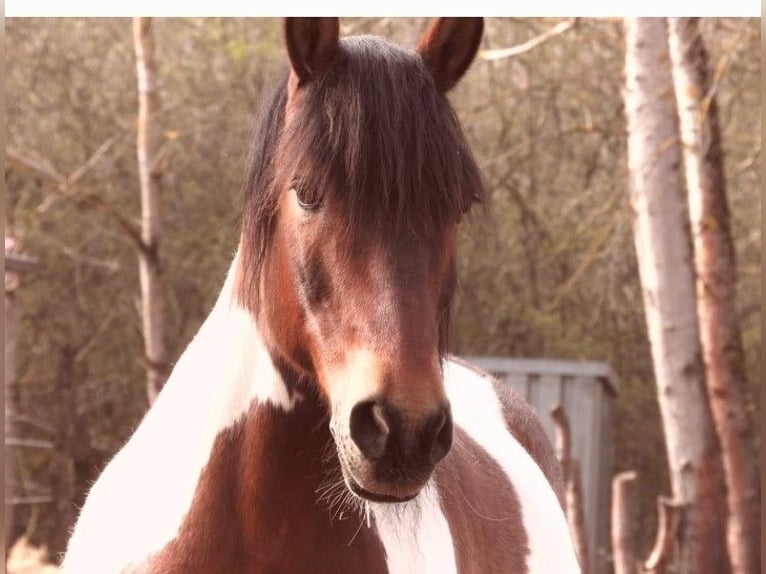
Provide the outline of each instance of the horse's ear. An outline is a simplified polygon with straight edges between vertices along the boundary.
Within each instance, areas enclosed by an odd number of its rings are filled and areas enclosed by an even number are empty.
[[[286,18],[284,26],[286,45],[292,69],[301,84],[322,75],[329,66],[337,50],[339,39],[339,23],[338,18]]]
[[[466,71],[474,58],[479,47],[483,31],[483,18],[438,18],[431,25],[420,41],[417,49],[430,71],[439,90],[446,93],[459,81]]]

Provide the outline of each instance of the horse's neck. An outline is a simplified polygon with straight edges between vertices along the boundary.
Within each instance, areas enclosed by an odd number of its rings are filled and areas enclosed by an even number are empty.
[[[212,427],[213,438],[220,430],[229,426],[246,411],[252,401],[271,404],[288,411],[292,408],[293,402],[286,385],[274,366],[253,317],[236,299],[236,285],[238,255],[230,267],[225,283],[211,312],[192,341],[182,355],[147,418],[161,418],[172,412],[174,417],[202,416]]]
[[[238,301],[236,295],[236,284],[238,257],[235,257],[217,301],[199,331],[180,358],[160,395],[126,448],[129,451],[134,444],[145,452],[148,445],[158,445],[160,449],[184,444],[177,467],[179,474],[183,473],[195,482],[213,454],[214,441],[223,433],[245,419],[250,419],[254,408],[267,405],[279,412],[290,413],[301,396],[288,390],[289,386],[275,367],[252,316]]]
[[[91,490],[70,542],[67,558],[70,571],[77,571],[81,564],[90,564],[94,559],[87,549],[104,535],[103,524],[109,524],[112,516],[119,516],[131,534],[114,547],[104,540],[103,566],[90,571],[114,571],[115,565],[124,565],[160,551],[179,535],[197,503],[201,478],[215,463],[222,437],[252,425],[252,412],[268,410],[290,416],[296,401],[272,363],[252,315],[237,302],[235,292],[238,260],[235,256],[217,302],[197,334],[179,359],[164,388],[130,440],[109,464]],[[261,424],[264,432],[268,433],[268,425]]]
[[[184,464],[196,480],[193,489],[187,487],[187,512],[178,527],[177,535],[158,557],[161,564],[177,566],[177,559],[205,561],[207,557],[188,552],[190,547],[207,547],[198,543],[224,533],[216,546],[234,557],[268,540],[268,548],[261,548],[258,554],[265,555],[280,548],[286,552],[292,541],[279,539],[279,533],[290,531],[291,537],[301,530],[309,539],[327,526],[327,508],[317,504],[320,489],[335,480],[340,484],[340,472],[335,458],[324,459],[325,452],[333,453],[325,407],[311,393],[301,393],[296,381],[286,381],[274,366],[251,314],[236,301],[235,285],[236,257],[215,307],[179,361],[169,380],[135,437],[144,444],[160,435],[177,445],[194,445],[187,454],[197,456]],[[167,430],[172,415],[174,430]],[[147,441],[141,441],[140,432],[145,433]],[[241,564],[231,563],[235,571]]]
[[[272,558],[281,565],[287,559],[295,571],[310,571],[318,553],[328,553],[327,560],[335,560],[338,543],[347,549],[360,525],[359,520],[337,520],[329,530],[328,505],[318,500],[326,488],[330,495],[346,493],[332,445],[326,408],[312,392],[302,392],[297,381],[285,381],[275,368],[249,313],[233,302],[233,267],[212,313],[181,359],[143,426],[151,429],[153,415],[160,422],[168,419],[162,412],[173,407],[186,421],[176,426],[198,436],[176,437],[208,453],[199,470],[187,511],[170,541],[155,557],[155,571],[182,572],[205,565],[200,571],[215,572],[247,571],[248,564],[267,565]],[[303,551],[295,547],[299,541],[326,539],[322,550]],[[376,556],[380,557],[379,542],[362,533],[354,545],[377,547]],[[195,398],[188,404],[190,390]],[[201,422],[199,431],[191,428]]]
[[[156,558],[156,572],[188,572],[192,565],[205,565],[201,572],[245,571],[246,556],[258,556],[260,564],[268,563],[268,557],[290,552],[296,541],[316,538],[325,525],[327,513],[317,506],[317,491],[327,478],[327,468],[321,459],[323,449],[331,439],[327,425],[322,423],[321,409],[309,397],[298,402],[292,411],[287,412],[270,404],[252,403],[247,413],[233,425],[218,435],[211,450],[210,459],[200,475],[193,502],[176,537]]]

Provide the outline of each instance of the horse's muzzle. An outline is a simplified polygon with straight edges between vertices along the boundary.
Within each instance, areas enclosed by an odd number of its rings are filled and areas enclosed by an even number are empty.
[[[446,456],[452,444],[453,426],[449,405],[440,407],[416,418],[406,415],[383,400],[367,400],[356,404],[351,410],[348,426],[348,435],[352,444],[339,443],[338,448],[347,451],[339,453],[349,489],[363,498],[380,502],[399,502],[414,497],[427,482],[436,464]]]

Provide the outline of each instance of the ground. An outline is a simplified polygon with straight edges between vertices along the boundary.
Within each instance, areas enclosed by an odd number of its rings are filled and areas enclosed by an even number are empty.
[[[25,537],[21,537],[14,545],[9,552],[6,565],[8,574],[58,574],[59,568],[47,562],[46,553],[46,549],[29,545]]]

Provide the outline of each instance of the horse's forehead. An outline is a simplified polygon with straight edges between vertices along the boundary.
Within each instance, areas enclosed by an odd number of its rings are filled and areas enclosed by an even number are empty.
[[[421,57],[415,51],[391,43],[381,38],[373,36],[359,36],[342,39],[340,45],[340,57],[337,62],[335,79],[343,84],[347,83],[355,89],[374,88],[378,89],[386,85],[396,89],[397,93],[402,94],[402,85],[395,85],[405,77],[412,78],[418,76],[423,77],[427,72]],[[366,82],[359,77],[373,74],[378,75],[378,81],[372,82]]]
[[[299,228],[294,240],[303,243],[309,265],[315,265],[324,259],[323,265],[329,265],[328,271],[345,269],[354,273],[365,271],[369,271],[374,275],[388,269],[403,269],[421,266],[435,254],[442,254],[446,256],[452,253],[450,240],[456,235],[449,229],[440,229],[436,232],[419,230],[413,231],[408,228],[405,223],[398,224],[393,216],[369,225],[347,225],[348,214],[341,211],[347,207],[342,207],[336,212],[327,216],[320,229],[313,233],[305,233]]]

